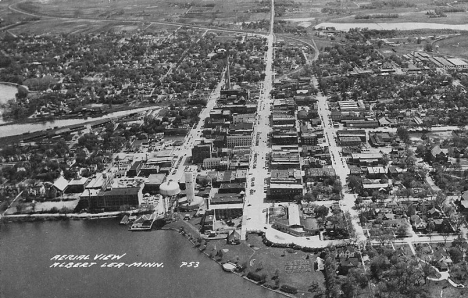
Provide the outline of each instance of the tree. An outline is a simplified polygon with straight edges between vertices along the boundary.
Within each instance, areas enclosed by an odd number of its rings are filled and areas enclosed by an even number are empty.
[[[457,211],[450,213],[449,215],[447,211],[446,213],[449,217],[450,222],[454,228],[456,232],[460,231],[461,226],[465,223],[465,219],[463,215],[458,213],[454,213]]]
[[[441,191],[439,191],[433,201],[433,205],[434,207],[440,209],[438,210],[442,210],[442,208],[446,199],[446,195]]]
[[[380,280],[382,273],[389,268],[390,268],[390,263],[387,257],[383,255],[379,255],[371,260],[370,265],[370,271],[372,278],[376,280]]]
[[[428,277],[436,276],[437,274],[437,272],[435,268],[426,261],[421,261],[420,264],[421,264],[421,268],[424,279],[425,285],[427,282]]]
[[[348,186],[354,191],[357,193],[361,193],[362,189],[362,178],[359,176],[354,175],[350,175],[349,178]]]
[[[348,276],[351,276],[357,284],[358,285],[363,289],[368,286],[369,278],[365,271],[361,268],[352,268],[354,269],[350,269],[348,273]]]
[[[396,233],[397,236],[401,237],[405,237],[407,234],[408,227],[405,225],[401,225],[401,226],[397,228]]]
[[[448,251],[452,260],[455,264],[461,262],[463,259],[463,252],[459,249],[456,247],[451,247]]]
[[[460,282],[464,282],[467,280],[468,276],[468,263],[465,261],[453,265],[450,271],[450,276],[456,280]]]
[[[416,207],[412,204],[411,203],[408,207],[408,208],[406,213],[408,217],[410,217],[416,214]]]
[[[303,196],[303,200],[304,200],[308,202],[312,202],[316,201],[316,197],[311,193],[307,193]]]
[[[341,290],[343,294],[341,297],[348,298],[352,298],[356,297],[357,291],[357,285],[356,281],[353,277],[353,276],[348,275],[346,279],[341,285]]]
[[[342,190],[342,186],[339,180],[335,180],[333,184],[333,193],[340,194]]]
[[[262,261],[258,261],[260,262],[257,262],[256,271],[261,271],[263,269],[263,265]]]
[[[460,235],[452,242],[452,246],[457,248],[462,252],[463,256],[463,260],[465,259],[465,255],[468,251],[468,244],[465,238],[461,235]]]
[[[429,233],[432,233],[433,232],[435,228],[435,224],[434,221],[430,220],[432,221],[429,221],[426,227],[426,231]]]
[[[433,51],[433,47],[432,43],[429,43],[429,42],[424,45],[424,50],[427,52],[431,52]]]
[[[279,277],[279,271],[277,268],[274,273],[274,274],[271,279],[274,280],[278,279]]]
[[[420,297],[426,297],[426,290],[422,287],[422,283],[424,280],[423,274],[420,269],[418,263],[415,259],[406,257],[395,258],[396,263],[392,265],[382,274],[382,278],[379,283],[379,290],[389,295],[389,297],[409,297],[413,298]]]
[[[24,211],[25,207],[25,205],[23,203],[19,202],[18,202],[15,207],[16,207],[16,212],[18,213],[22,213]]]
[[[341,295],[340,294],[339,288],[337,282],[337,265],[334,257],[330,251],[327,251],[324,263],[324,271],[326,291],[326,297],[331,298],[337,298]]]
[[[317,207],[316,207],[314,211],[316,215],[317,216],[322,218],[322,219],[326,217],[327,216],[329,212],[329,208],[325,206],[321,205]]]
[[[309,289],[308,291],[312,293],[316,292],[320,290],[320,286],[317,281],[314,280],[310,286],[309,285]]]
[[[397,128],[397,134],[402,141],[406,143],[409,143],[410,138],[409,137],[409,133],[407,129],[407,128],[401,126]]]

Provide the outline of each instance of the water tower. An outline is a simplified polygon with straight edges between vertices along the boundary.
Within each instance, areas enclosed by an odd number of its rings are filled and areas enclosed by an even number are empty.
[[[179,184],[171,179],[167,181],[160,185],[160,194],[166,197],[169,197],[174,196],[180,193],[180,191]]]

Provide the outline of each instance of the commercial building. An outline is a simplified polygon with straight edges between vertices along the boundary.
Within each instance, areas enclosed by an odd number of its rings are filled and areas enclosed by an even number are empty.
[[[361,144],[361,139],[358,137],[338,137],[338,141],[339,145],[344,147],[345,146],[360,146]]]
[[[206,169],[214,169],[221,170],[221,168],[227,169],[228,165],[228,162],[225,160],[223,168],[222,165],[223,159],[218,157],[214,157],[212,158],[205,158],[203,161],[203,168]]]
[[[365,128],[375,128],[379,127],[379,122],[376,120],[343,120],[342,122],[344,123],[346,127]]]
[[[300,169],[300,160],[299,153],[295,152],[282,152],[274,151],[271,155],[271,168],[274,169]]]
[[[379,153],[363,153],[359,154],[354,152],[351,156],[350,162],[353,164],[360,165],[377,165],[382,163],[383,161],[383,154]]]
[[[148,180],[147,184],[146,182],[143,191],[145,193],[149,193],[153,194],[158,192],[159,190],[160,185],[162,184],[166,176],[166,174],[161,174],[153,174],[149,175]]]
[[[338,130],[337,132],[337,136],[338,138],[345,137],[359,137],[361,142],[366,142],[367,137],[366,132],[365,130],[353,129],[347,129],[345,130]]]
[[[144,164],[144,162],[140,160],[139,161],[135,161],[127,172],[127,176],[130,177],[134,177],[139,175],[141,169]]]
[[[237,146],[250,146],[252,143],[252,134],[250,133],[245,133],[247,134],[235,135],[228,135],[226,138],[226,143],[228,148],[233,148]]]
[[[313,181],[322,181],[328,178],[333,178],[337,176],[335,171],[333,167],[329,166],[330,167],[316,168],[311,168],[307,169],[306,173],[306,177]]]
[[[114,188],[110,189],[89,191],[85,190],[80,197],[83,200],[88,200],[90,210],[103,209],[107,211],[114,211],[119,210],[121,206],[138,207],[143,197],[142,191],[142,187],[127,187],[123,188]]]
[[[212,144],[210,143],[206,143],[202,141],[203,142],[200,142],[196,143],[192,149],[192,160],[194,164],[199,164],[203,163],[204,159],[213,157],[212,156]]]
[[[232,122],[233,124],[242,123],[254,123],[255,121],[255,114],[238,114],[236,113],[232,115]]]
[[[222,183],[220,186],[218,193],[220,194],[227,193],[240,193],[245,191],[245,187],[246,187],[245,183]]]
[[[298,132],[294,129],[293,128],[289,129],[275,129],[274,127],[274,129],[271,136],[271,141],[273,145],[283,145],[294,144],[298,144]]]
[[[302,177],[301,170],[297,169],[287,169],[281,170],[277,169],[273,169],[271,172],[271,176],[270,183],[273,184],[277,183],[282,184],[286,183],[289,184],[301,184],[302,180]]]
[[[303,186],[300,184],[271,184],[269,190],[269,198],[272,199],[283,201],[293,201],[295,196],[298,195],[302,195],[303,193]]]
[[[139,175],[142,176],[147,177],[152,174],[156,174],[159,173],[159,169],[160,167],[159,165],[146,163],[140,168],[140,172]]]
[[[209,204],[208,208],[213,205],[217,205],[236,204],[242,204],[244,199],[244,194],[236,193],[218,193],[214,195],[214,196],[210,201],[209,199]]]

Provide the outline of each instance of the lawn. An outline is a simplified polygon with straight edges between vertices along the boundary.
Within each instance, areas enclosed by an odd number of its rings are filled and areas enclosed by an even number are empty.
[[[261,275],[266,274],[267,284],[273,285],[274,281],[271,279],[277,271],[280,285],[286,284],[297,288],[303,291],[307,291],[308,287],[315,281],[323,288],[324,278],[322,273],[314,270],[313,264],[317,258],[316,254],[302,252],[302,251],[280,248],[268,247],[263,244],[260,236],[249,234],[247,242],[252,246],[255,251],[250,260],[247,270],[256,272]],[[257,269],[262,268],[261,271]]]
[[[446,281],[432,281],[428,280],[426,285],[425,287],[428,291],[430,297],[434,297],[440,298],[438,297],[447,298],[463,298],[468,297],[468,289],[466,288],[456,288],[451,285]]]
[[[247,242],[243,241],[238,245],[228,245],[225,240],[216,240],[202,241],[201,245],[197,245],[196,236],[193,229],[189,229],[181,220],[170,224],[171,227],[178,229],[178,227],[183,226],[186,232],[192,235],[190,237],[194,243],[194,247],[202,251],[215,260],[222,263],[229,262],[233,262],[245,267],[243,274],[247,275],[249,272],[253,272],[261,276],[265,276],[265,285],[275,287],[275,275],[277,274],[278,286],[285,285],[289,285],[295,287],[301,292],[307,292],[309,286],[315,282],[324,290],[324,278],[322,272],[316,272],[313,265],[317,255],[296,250],[268,247],[263,244],[261,236],[254,234],[249,234]]]
[[[419,257],[420,259],[427,260],[432,254],[433,256],[433,250],[431,246],[429,244],[425,243],[415,243],[414,245],[417,257]]]
[[[409,248],[409,244],[394,244],[395,250],[403,252],[405,255],[409,256],[413,256],[413,254],[410,247]]]

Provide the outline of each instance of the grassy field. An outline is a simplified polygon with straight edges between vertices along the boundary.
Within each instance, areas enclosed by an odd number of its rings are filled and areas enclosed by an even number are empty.
[[[35,14],[71,18],[88,18],[122,20],[153,21],[165,21],[170,22],[193,23],[205,25],[230,25],[237,22],[262,20],[269,18],[268,7],[258,2],[254,2],[246,0],[221,1],[219,0],[210,1],[160,0],[114,0],[110,1],[104,0],[83,0],[79,1],[65,0],[32,0],[15,4],[18,8]]]
[[[280,248],[268,247],[263,244],[261,237],[253,234],[249,234],[247,242],[243,242],[239,245],[228,245],[225,240],[212,240],[204,242],[202,245],[204,252],[219,262],[235,262],[240,265],[247,264],[247,268],[243,273],[254,272],[260,275],[266,274],[266,285],[275,286],[275,280],[271,278],[277,273],[280,286],[285,284],[296,287],[299,291],[306,292],[311,284],[315,282],[324,290],[324,278],[322,273],[314,271],[313,264],[317,257],[316,254],[293,250],[288,250]],[[199,236],[195,231],[199,229],[199,218],[194,218],[189,221],[195,228],[189,228],[189,224],[184,221],[176,221],[167,226],[178,230],[181,227],[195,239]]]
[[[438,52],[443,55],[450,55],[463,58],[468,59],[468,51],[466,50],[468,47],[468,34],[462,34],[462,35],[451,37],[434,43],[435,46],[438,46]]]
[[[304,0],[295,0],[294,3],[299,5],[297,8],[287,10],[281,18],[313,18],[312,22],[315,24],[322,22],[357,23],[391,22],[389,23],[402,22],[423,22],[453,24],[465,24],[468,20],[468,13],[447,13],[448,17],[434,18],[430,18],[425,14],[429,10],[433,10],[441,7],[435,5],[434,1],[430,0],[413,0],[409,2],[412,5],[408,7],[398,7],[384,6],[373,9],[366,8],[366,6],[380,1],[343,1],[343,2],[327,0],[310,1]],[[399,18],[369,19],[355,19],[355,16],[359,14],[371,15],[380,14],[399,13]],[[468,9],[468,4],[461,3],[452,5],[455,7],[463,7]],[[324,9],[333,10],[333,12],[327,13],[322,10]]]
[[[263,269],[258,271],[259,274],[267,273],[267,283],[272,284],[271,278],[278,269],[280,284],[285,284],[290,285],[302,290],[306,290],[315,281],[321,286],[323,286],[324,280],[323,274],[313,270],[313,263],[318,256],[311,253],[306,253],[301,251],[280,249],[282,248],[267,247],[263,244],[260,237],[250,234],[247,242],[258,249],[252,256],[250,260],[255,260],[249,264],[248,270],[255,271],[259,263],[263,264]],[[309,263],[311,267],[310,271],[303,269],[291,269],[295,266],[300,263]]]
[[[399,17],[397,18],[390,18],[368,19],[356,19],[355,14],[342,17],[334,18],[327,20],[331,22],[342,23],[388,23],[411,22],[431,23],[454,24],[466,24],[468,19],[468,13],[452,13],[448,14],[448,17],[433,18],[429,18],[426,14],[427,10],[421,11],[414,11],[384,10],[377,11],[366,11],[362,14],[383,14],[398,13]]]

